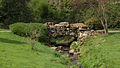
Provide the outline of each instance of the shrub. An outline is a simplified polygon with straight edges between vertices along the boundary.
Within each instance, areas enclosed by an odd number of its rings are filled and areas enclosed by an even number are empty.
[[[115,19],[117,20],[113,23],[114,27],[119,28],[120,28],[120,17],[117,19]],[[114,23],[115,23],[116,24],[114,24]]]
[[[4,24],[2,23],[0,23],[0,28],[3,28]]]
[[[17,23],[10,25],[10,29],[13,33],[21,36],[25,36],[27,31],[26,30],[27,25],[28,24],[24,23],[18,22],[20,23]]]
[[[33,32],[38,33],[39,33],[39,37],[40,41],[43,41],[41,42],[45,41],[45,40],[47,37],[47,27],[40,23],[17,23],[10,25],[10,30],[15,34],[26,37],[31,37],[29,36],[33,35]]]
[[[101,24],[97,18],[96,17],[92,17],[86,21],[85,22],[86,25],[91,29],[96,29],[94,30],[101,29],[103,28]]]

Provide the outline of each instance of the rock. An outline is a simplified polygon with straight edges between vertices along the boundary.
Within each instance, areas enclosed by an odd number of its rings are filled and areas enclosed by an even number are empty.
[[[66,29],[69,31],[69,28]]]
[[[51,49],[56,50],[58,48],[56,47],[51,47]]]
[[[63,48],[63,46],[58,46],[57,48],[58,50],[62,50]]]
[[[80,39],[83,35],[83,33],[79,32],[78,35],[78,36]]]
[[[91,32],[94,32],[94,30],[91,30]]]
[[[77,27],[82,28],[84,28],[82,27],[87,28],[87,26],[85,24],[81,23],[74,23],[76,24],[72,24],[71,27],[74,27],[79,28]]]
[[[76,34],[73,32],[71,33],[69,34],[73,36]]]
[[[77,57],[78,53],[76,52],[74,52],[74,57]]]
[[[49,26],[50,25],[54,25],[54,22],[47,22],[43,25]]]
[[[88,35],[89,34],[85,34],[84,32],[83,36],[87,37]]]
[[[59,53],[63,53],[63,51],[62,50],[58,50]]]
[[[70,53],[74,53],[74,49],[73,49],[68,52]]]
[[[59,28],[63,26],[59,24],[55,24],[54,26],[58,28],[59,26]]]
[[[68,27],[69,25],[69,23],[67,22],[61,22],[58,24],[64,26]]]

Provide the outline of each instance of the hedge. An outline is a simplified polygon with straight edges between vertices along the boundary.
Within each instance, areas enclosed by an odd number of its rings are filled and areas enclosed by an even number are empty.
[[[47,37],[47,27],[44,25],[40,23],[23,23],[20,22],[10,25],[10,27],[9,27],[11,31],[15,34],[21,36],[28,37],[33,33],[31,32],[35,31],[40,34],[40,41],[45,41],[45,40]]]

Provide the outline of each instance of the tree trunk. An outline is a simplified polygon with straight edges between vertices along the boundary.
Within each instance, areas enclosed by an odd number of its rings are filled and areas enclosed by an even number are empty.
[[[104,29],[105,35],[108,35],[108,29],[107,22],[105,22],[105,25],[102,19],[100,18],[99,18]]]
[[[108,31],[107,27],[103,30],[105,31],[105,35],[108,35]]]
[[[108,26],[107,19],[104,8],[103,7],[102,5],[103,13],[103,17],[105,22],[104,26],[105,24],[105,34],[108,35]]]

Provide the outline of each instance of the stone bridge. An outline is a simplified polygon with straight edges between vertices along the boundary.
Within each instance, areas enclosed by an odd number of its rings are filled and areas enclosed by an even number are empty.
[[[50,37],[65,36],[72,36],[77,37],[82,35],[80,34],[85,35],[86,35],[85,32],[89,32],[90,30],[89,29],[85,24],[81,23],[70,24],[67,22],[60,22],[59,24],[55,24],[51,22],[48,22],[44,24],[48,27],[49,32],[48,30],[49,34]]]

